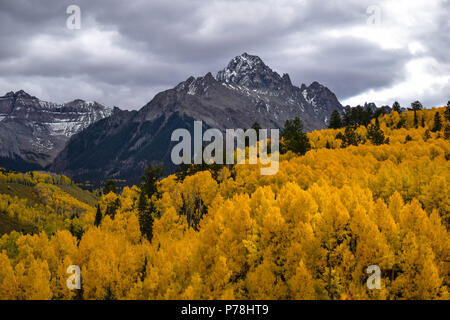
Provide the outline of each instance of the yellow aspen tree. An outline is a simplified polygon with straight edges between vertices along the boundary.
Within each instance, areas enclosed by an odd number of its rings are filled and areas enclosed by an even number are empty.
[[[192,276],[190,285],[187,287],[181,297],[181,299],[186,300],[197,300],[206,299],[204,293],[205,293],[204,284],[202,279],[200,275],[196,271]]]
[[[352,239],[354,242],[354,252],[356,265],[352,274],[352,277],[355,288],[360,284],[362,288],[365,288],[365,282],[367,278],[366,268],[372,265],[377,265],[382,270],[386,270],[391,268],[394,261],[394,254],[391,250],[384,235],[379,230],[375,222],[370,219],[363,207],[358,207],[355,211],[354,216],[350,224],[351,234]],[[367,296],[371,296],[375,293],[375,297],[379,297],[380,293],[383,294],[386,292],[374,291],[370,291],[366,289]]]
[[[396,190],[389,199],[389,210],[392,216],[397,223],[399,222],[400,218],[400,213],[404,205],[404,202],[400,194],[399,194]]]
[[[318,206],[309,192],[303,190],[296,184],[292,183],[288,183],[281,189],[278,195],[277,200],[280,211],[283,216],[288,224],[290,224],[294,227],[301,222],[306,223],[310,223],[312,217],[316,214],[318,210]]]
[[[15,269],[17,282],[19,287],[19,299],[32,300],[47,300],[51,299],[53,295],[50,286],[50,272],[47,263],[29,256],[24,262],[20,262],[17,264]]]
[[[250,297],[254,299],[286,299],[288,296],[288,288],[285,281],[286,261],[286,251],[289,246],[288,233],[288,229],[286,224],[277,207],[269,207],[260,230],[261,237],[260,248],[262,252],[262,263],[256,267],[256,269],[248,275],[249,280],[249,284],[248,288]]]
[[[450,186],[447,182],[450,177],[446,177],[439,173],[439,175],[434,175],[428,185],[426,185],[422,193],[420,194],[419,199],[424,205],[426,211],[430,213],[433,209],[437,209],[444,220],[450,221],[450,198],[448,195],[450,190]],[[449,167],[443,168],[444,172],[448,172]]]
[[[19,290],[18,285],[16,281],[14,270],[6,253],[6,251],[0,252],[0,300],[12,300],[18,298]]]
[[[448,276],[450,273],[450,235],[442,221],[438,212],[435,210],[429,215],[429,224],[428,228],[424,231],[424,235],[428,238],[430,242],[430,246],[435,254],[436,262],[440,275],[444,280],[446,286],[449,287],[450,283],[450,279]]]
[[[288,280],[289,290],[289,295],[291,299],[300,300],[315,300],[316,296],[313,286],[313,279],[310,273],[303,262],[303,260],[300,260],[294,276]]]
[[[370,219],[375,222],[378,227],[380,231],[384,236],[392,248],[398,249],[400,244],[399,241],[399,228],[386,204],[382,199],[378,199],[375,203],[374,210],[368,211],[368,215],[372,218]]]
[[[67,267],[78,263],[74,263],[77,258],[78,250],[76,239],[66,230],[59,231],[50,239],[48,249],[45,257],[51,273],[51,288],[54,299],[71,299],[75,296],[75,292],[68,289],[66,284],[67,278],[71,275],[67,274]]]
[[[185,216],[180,216],[176,211],[175,207],[170,207],[162,213],[162,215],[160,219],[155,220],[153,227],[153,236],[152,243],[157,244],[158,246],[168,241],[173,241],[178,239],[182,239],[184,234],[188,228]]]
[[[246,279],[246,288],[248,292],[248,299],[259,300],[265,300],[286,299],[286,290],[282,288],[284,284],[278,282],[281,280],[276,277],[272,270],[271,262],[268,260],[264,260],[261,264],[257,266],[255,270],[249,273]]]
[[[330,201],[329,195],[336,191],[335,190],[335,189],[328,184],[323,178],[320,178],[320,180],[313,184],[307,191],[311,194],[315,201],[318,206],[318,211],[323,212],[328,205]]]
[[[316,232],[323,248],[325,249],[325,257],[323,257],[325,264],[319,267],[322,269],[322,280],[330,298],[332,299],[339,298],[341,289],[341,276],[336,268],[337,268],[340,260],[338,252],[338,247],[345,244],[344,242],[347,238],[349,233],[348,226],[350,216],[347,210],[342,203],[337,193],[334,193],[329,196],[330,200],[328,205],[321,214],[318,214],[315,222]]]
[[[145,280],[143,280],[142,287],[141,295],[142,299],[152,300],[157,299],[162,299],[163,297],[160,287],[161,278],[162,276],[157,268],[149,264],[147,267]],[[170,265],[167,265],[166,268],[170,268]]]
[[[228,289],[230,278],[232,274],[227,265],[227,260],[224,256],[215,257],[217,260],[213,267],[210,271],[204,275],[205,298],[210,300],[214,300],[221,299],[225,291]]]
[[[431,249],[422,241],[415,236],[413,232],[408,232],[403,240],[400,259],[400,264],[401,274],[393,281],[392,288],[392,294],[394,298],[401,299],[418,299],[422,300],[435,299],[448,299],[448,290],[443,284],[443,280],[439,277],[439,273],[434,261],[434,255]]]
[[[224,270],[224,261],[226,261],[226,269],[230,273],[227,277],[230,281],[230,285],[224,285],[223,290],[234,290],[242,286],[242,281],[246,274],[249,268],[249,264],[258,259],[258,255],[256,243],[254,240],[254,222],[250,215],[249,197],[246,195],[239,195],[231,199],[223,201],[220,197],[216,199],[210,207],[208,214],[202,222],[200,228],[194,249],[193,266],[196,271],[203,275],[206,282],[208,281],[207,275],[218,270]],[[226,260],[221,261],[220,257]],[[210,284],[208,287],[213,288]],[[214,295],[218,296],[218,292]]]

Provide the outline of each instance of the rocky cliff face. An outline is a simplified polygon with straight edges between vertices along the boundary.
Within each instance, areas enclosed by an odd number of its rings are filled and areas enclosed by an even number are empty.
[[[66,173],[77,181],[89,180],[94,183],[100,179],[123,179],[135,183],[146,165],[151,162],[162,162],[166,167],[171,167],[170,154],[173,144],[170,140],[172,131],[178,128],[192,129],[194,120],[202,120],[205,127],[224,129],[250,128],[254,122],[258,122],[262,128],[282,128],[286,120],[300,117],[304,123],[306,130],[324,129],[333,110],[342,111],[342,107],[334,94],[324,86],[315,82],[309,86],[303,85],[299,88],[293,85],[287,73],[281,76],[265,65],[259,57],[245,54],[236,57],[215,77],[210,73],[198,78],[191,77],[174,88],[157,94],[154,99],[137,112],[119,112],[104,120],[98,122],[73,137],[63,151],[55,160],[51,170]]]
[[[0,166],[8,167],[17,170],[25,170],[47,167],[65,146],[70,137],[88,127],[93,123],[112,114],[112,109],[103,106],[95,102],[89,102],[78,100],[63,104],[59,104],[43,101],[22,91],[8,93],[0,98]]]

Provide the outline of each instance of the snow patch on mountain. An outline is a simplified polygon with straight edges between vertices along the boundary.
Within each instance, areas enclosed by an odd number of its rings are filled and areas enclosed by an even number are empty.
[[[4,157],[21,158],[26,161],[44,166],[48,165],[64,147],[69,138],[85,129],[96,122],[113,114],[113,109],[101,105],[93,101],[84,101],[79,99],[66,103],[60,104],[41,100],[22,91],[11,92],[0,98],[0,156]]]

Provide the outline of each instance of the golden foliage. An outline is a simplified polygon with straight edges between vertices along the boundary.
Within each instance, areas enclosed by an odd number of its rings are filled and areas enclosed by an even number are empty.
[[[279,174],[272,176],[261,176],[257,165],[237,165],[231,170],[224,168],[215,181],[209,172],[200,172],[179,181],[172,175],[158,183],[159,196],[152,197],[156,210],[151,243],[141,236],[138,217],[139,188],[124,188],[120,196],[113,193],[102,196],[99,202],[103,212],[109,207],[116,206],[114,214],[104,216],[99,227],[94,226],[94,208],[66,195],[45,176],[21,177],[34,185],[44,203],[32,206],[29,201],[4,194],[0,195],[0,209],[23,220],[40,224],[42,232],[34,235],[21,235],[14,232],[0,238],[0,299],[73,299],[77,294],[65,288],[66,269],[70,264],[80,265],[82,272],[82,298],[87,299],[448,299],[450,247],[449,228],[450,201],[448,196],[450,179],[449,161],[450,143],[438,132],[424,132],[433,125],[434,110],[422,110],[417,112],[425,127],[414,128],[413,112],[399,114],[395,112],[379,118],[380,127],[389,139],[389,144],[374,146],[367,143],[342,149],[335,137],[339,130],[323,130],[309,134],[313,149],[300,158],[289,152],[281,157]],[[371,265],[378,265],[382,271],[382,290],[371,290],[366,287],[367,269]],[[78,239],[68,231],[67,217],[74,214],[79,216],[78,222],[85,233]],[[357,131],[363,136],[366,129],[360,126]],[[8,177],[2,175],[0,179],[20,179],[16,176]],[[402,120],[405,126],[396,129]],[[328,141],[331,149],[324,148]]]

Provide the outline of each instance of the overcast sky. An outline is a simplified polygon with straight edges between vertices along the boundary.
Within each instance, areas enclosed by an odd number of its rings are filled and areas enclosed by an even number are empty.
[[[313,0],[129,0],[92,0],[88,1],[64,0],[0,0],[0,94],[21,89],[46,101],[65,102],[79,98],[125,109],[138,109],[151,100],[156,93],[173,87],[190,76],[202,76],[210,71],[214,74],[226,66],[231,58],[244,52],[260,56],[271,68],[280,73],[289,73],[295,85],[317,81],[329,87],[343,104],[355,105],[373,101],[378,105],[392,104],[396,99],[405,107],[418,98],[426,107],[446,104],[450,97],[450,0],[398,0],[381,1],[349,0],[345,1]],[[77,4],[81,10],[81,30],[70,30],[66,25],[68,5]]]

